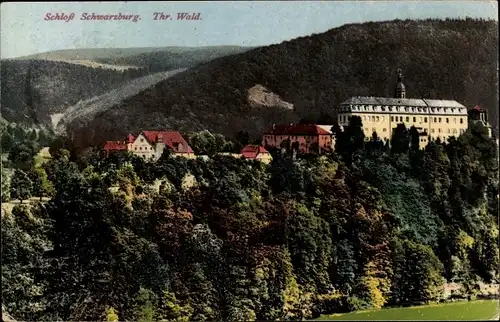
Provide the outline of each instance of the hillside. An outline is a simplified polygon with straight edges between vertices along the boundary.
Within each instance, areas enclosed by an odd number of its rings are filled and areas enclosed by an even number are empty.
[[[77,122],[71,128],[78,145],[101,142],[110,136],[117,138],[128,132],[150,127],[171,127],[186,131],[204,128],[230,135],[240,130],[244,130],[256,135],[273,122],[295,120],[305,117],[318,117],[322,112],[333,114],[339,103],[351,96],[392,96],[395,83],[395,70],[400,67],[404,72],[408,97],[418,97],[454,99],[469,107],[480,104],[489,110],[491,120],[496,120],[498,116],[497,90],[498,22],[468,19],[462,20],[391,21],[347,25],[321,33],[217,59],[170,78],[108,110],[97,115],[87,128],[79,127]],[[256,85],[261,85],[295,107],[293,112],[282,108],[256,108],[251,106],[248,100],[248,90]],[[86,139],[88,131],[98,130],[102,134],[91,142]],[[118,116],[122,121],[118,125],[114,121]]]
[[[246,47],[218,46],[214,47],[173,47],[86,49],[56,51],[12,59],[2,60],[1,97],[2,115],[7,121],[21,123],[50,125],[50,115],[64,112],[66,108],[84,100],[104,94],[109,91],[113,90],[133,79],[156,72],[161,72],[181,68],[188,68],[215,58],[245,51]]]
[[[65,124],[69,123],[76,119],[82,122],[92,119],[96,114],[120,103],[129,97],[135,95],[145,89],[165,79],[185,70],[186,69],[179,69],[166,72],[155,73],[134,79],[123,85],[104,94],[78,103],[66,109],[64,113],[53,119],[55,121],[53,125],[56,129],[58,133],[65,134]]]
[[[135,68],[119,70],[87,66],[78,63],[48,60],[32,60],[2,60],[1,79],[1,94],[2,117],[10,122],[30,124],[41,124],[46,125],[50,124],[50,115],[63,112],[66,108],[75,104],[81,100],[103,94],[136,77],[145,75],[147,71]]]

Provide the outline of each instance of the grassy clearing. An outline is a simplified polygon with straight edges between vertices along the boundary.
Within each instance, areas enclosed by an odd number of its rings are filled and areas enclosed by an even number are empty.
[[[498,300],[480,300],[469,302],[458,302],[442,304],[419,306],[403,308],[392,308],[373,311],[363,311],[344,314],[328,315],[322,316],[317,320],[489,320],[499,314],[500,310]]]

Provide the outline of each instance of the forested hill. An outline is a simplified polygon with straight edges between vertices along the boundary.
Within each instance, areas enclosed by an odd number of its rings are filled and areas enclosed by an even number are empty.
[[[490,119],[496,121],[498,113],[497,90],[498,22],[467,19],[463,20],[436,20],[373,22],[347,25],[321,33],[217,59],[165,81],[96,116],[93,122],[82,124],[76,122],[73,126],[76,139],[82,144],[89,143],[79,139],[87,137],[87,131],[103,128],[101,141],[110,135],[117,138],[128,132],[150,127],[168,127],[183,130],[198,130],[203,128],[229,135],[242,129],[256,135],[273,122],[295,120],[308,116],[317,117],[322,112],[332,113],[337,105],[350,96],[364,95],[375,96],[392,96],[395,83],[395,70],[400,67],[404,73],[408,96],[448,99],[454,99],[471,108],[479,103],[490,111]],[[262,85],[288,102],[294,104],[294,111],[271,107],[257,108],[247,101],[247,90],[257,84]],[[118,124],[114,120],[118,117],[124,121]]]
[[[179,68],[189,68],[222,56],[243,52],[250,48],[233,46],[215,46],[211,47],[157,47],[135,48],[94,48],[54,51],[14,59],[2,60],[1,88],[2,92],[1,101],[3,116],[8,121],[29,124],[50,124],[50,114],[63,113],[65,109],[78,103],[107,93],[120,87],[135,78],[157,72],[167,71]]]
[[[11,122],[29,124],[40,124],[49,125],[51,121],[50,114],[63,113],[66,108],[86,99],[103,94],[132,79],[147,74],[146,69],[136,68],[110,68],[94,67],[68,61],[38,60],[34,59],[24,60],[12,60],[2,60],[1,79],[1,94],[2,117]]]

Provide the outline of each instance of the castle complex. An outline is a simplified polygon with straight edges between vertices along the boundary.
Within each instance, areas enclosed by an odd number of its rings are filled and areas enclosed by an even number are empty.
[[[352,117],[357,116],[361,118],[365,137],[368,141],[375,132],[382,141],[389,141],[395,129],[399,124],[404,124],[407,130],[414,126],[420,134],[420,148],[425,148],[429,141],[439,139],[443,142],[448,142],[449,138],[453,137],[457,138],[467,130],[469,123],[481,122],[488,130],[488,136],[492,135],[491,126],[488,122],[487,111],[477,106],[468,111],[465,106],[453,100],[447,100],[406,98],[406,90],[401,72],[399,69],[393,98],[381,97],[352,97],[340,104],[338,111],[338,125],[344,128],[348,126]],[[284,150],[291,150],[301,154],[308,154],[313,153],[322,154],[334,151],[335,145],[335,138],[331,131],[333,125],[301,124],[275,124],[263,133],[261,145],[247,145],[241,150],[240,154],[228,153],[223,154],[270,163],[272,157],[266,148],[276,148]],[[174,156],[183,156],[189,158],[197,158],[194,152],[179,132],[175,131],[143,131],[136,136],[129,134],[124,141],[107,141],[104,146],[104,151],[128,151],[150,161],[157,161],[161,156],[165,148],[169,149]]]
[[[420,140],[421,148],[425,147],[429,140],[439,139],[445,142],[452,136],[457,137],[468,128],[468,117],[467,108],[461,104],[453,100],[420,99],[406,98],[406,89],[403,83],[401,71],[399,69],[394,98],[376,97],[352,97],[341,104],[338,111],[338,122],[340,126],[348,126],[351,116],[358,116],[362,119],[365,137],[370,138],[375,131],[379,138],[385,141],[390,140],[394,129],[402,122],[408,129],[414,125],[421,135]]]

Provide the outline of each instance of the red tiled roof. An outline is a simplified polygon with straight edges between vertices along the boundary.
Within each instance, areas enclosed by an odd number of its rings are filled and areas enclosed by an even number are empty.
[[[127,145],[125,142],[121,141],[106,141],[104,145],[104,149],[108,150],[117,151],[123,150],[127,150]]]
[[[161,137],[165,145],[169,147],[176,153],[193,153],[193,151],[186,141],[184,139],[180,133],[176,131],[143,131],[142,133],[150,143],[154,144],[158,142],[158,138]],[[182,145],[180,149],[179,150],[179,145]]]
[[[264,147],[255,145],[247,145],[241,150],[240,154],[244,156],[245,158],[249,158],[251,159],[256,158],[258,154],[268,153],[268,152]]]
[[[317,125],[313,124],[289,124],[283,125],[276,125],[272,127],[266,132],[263,134],[280,135],[331,135],[331,134]]]

